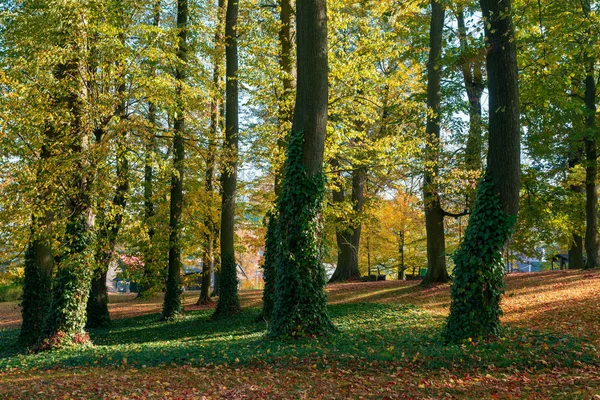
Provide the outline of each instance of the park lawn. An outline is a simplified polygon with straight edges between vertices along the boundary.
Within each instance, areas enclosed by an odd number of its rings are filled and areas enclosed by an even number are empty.
[[[0,332],[0,398],[197,398],[203,395],[209,398],[429,398],[457,397],[508,398],[600,398],[600,339],[600,270],[516,275],[507,277],[507,293],[503,302],[506,331],[502,338],[488,342],[446,346],[441,341],[440,333],[449,304],[448,285],[423,289],[410,282],[349,283],[329,286],[329,311],[339,331],[331,336],[283,343],[264,340],[265,322],[256,322],[260,304],[260,291],[242,292],[244,312],[230,321],[214,322],[209,320],[212,308],[192,306],[197,293],[186,293],[186,314],[179,322],[157,322],[161,298],[141,302],[130,296],[111,297],[111,311],[115,319],[111,329],[90,331],[94,346],[25,355],[12,346],[17,334],[18,315],[11,304],[0,304],[0,310],[5,329]]]

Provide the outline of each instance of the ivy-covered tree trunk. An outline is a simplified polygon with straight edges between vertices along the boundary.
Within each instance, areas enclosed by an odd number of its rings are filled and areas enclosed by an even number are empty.
[[[216,91],[211,102],[211,118],[210,133],[205,173],[205,190],[208,197],[208,211],[204,221],[206,231],[204,233],[204,245],[202,259],[203,260],[201,288],[200,295],[196,305],[208,304],[211,302],[210,291],[211,277],[214,266],[214,241],[213,236],[216,230],[214,221],[212,215],[216,153],[217,149],[216,142],[221,130],[221,95],[223,83],[222,72],[223,33],[226,9],[225,11],[225,0],[219,0],[218,5],[218,22],[215,33],[214,39],[215,53],[213,57],[213,86]]]
[[[359,250],[362,225],[360,218],[364,204],[364,188],[366,176],[364,170],[355,165],[352,174],[352,193],[351,197],[353,213],[350,225],[336,229],[336,239],[338,247],[338,256],[336,269],[330,279],[328,283],[338,282],[361,278],[358,261],[359,261]],[[344,203],[345,197],[343,187],[333,191],[333,199],[334,203]]]
[[[292,52],[292,19],[293,11],[291,0],[280,0],[280,26],[279,35],[280,47],[279,64],[282,75],[283,94],[278,102],[279,112],[279,125],[277,143],[277,153],[282,154],[285,149],[285,138],[291,128],[293,120],[293,107],[294,79],[293,74],[294,62]],[[262,319],[270,320],[275,299],[276,267],[277,252],[279,248],[278,244],[277,221],[276,210],[270,212],[267,221],[267,228],[263,268],[263,279],[264,283],[263,294],[263,310],[261,314]],[[275,174],[274,191],[277,198],[281,192],[281,181],[283,173],[282,164],[275,167]]]
[[[489,98],[489,147],[487,172],[478,185],[474,209],[470,217],[464,240],[454,258],[455,266],[451,297],[450,314],[443,332],[444,338],[450,342],[459,342],[469,339],[485,338],[499,333],[501,309],[499,303],[504,290],[502,256],[502,250],[511,234],[515,222],[519,204],[520,174],[520,141],[518,75],[515,42],[511,14],[511,1],[480,0],[485,24],[485,34],[488,48],[487,63]]]
[[[225,160],[222,175],[222,202],[220,246],[221,258],[220,293],[216,309],[213,315],[213,319],[236,314],[240,311],[240,305],[238,293],[237,267],[235,257],[234,241],[235,231],[235,202],[237,181],[239,120],[239,106],[238,95],[239,91],[238,76],[238,53],[237,36],[238,0],[228,0],[227,6],[225,32],[226,54],[226,88],[225,137]]]
[[[326,279],[322,259],[323,255],[322,240],[322,205],[324,193],[323,158],[328,106],[327,16],[325,0],[299,0],[296,6],[297,70],[297,90],[292,132],[288,139],[287,150],[281,193],[278,199],[279,236],[280,248],[277,264],[275,303],[267,335],[272,338],[291,338],[316,335],[331,331],[334,327],[327,313],[325,287]]]
[[[22,322],[19,337],[19,342],[26,346],[35,344],[43,334],[44,321],[50,309],[52,277],[54,262],[52,247],[52,225],[54,218],[51,202],[51,191],[47,185],[49,169],[49,161],[51,154],[49,144],[44,144],[41,149],[37,177],[37,182],[44,185],[47,189],[42,189],[37,197],[34,213],[32,217],[31,236],[25,255],[23,295],[21,304]],[[45,140],[52,140],[53,129],[48,126]]]
[[[427,285],[435,283],[446,283],[449,279],[446,263],[444,220],[445,215],[442,208],[436,180],[439,174],[439,160],[441,149],[440,133],[441,77],[442,38],[445,13],[443,6],[439,0],[431,0],[432,11],[430,31],[430,50],[427,71],[428,84],[427,93],[427,106],[428,110],[426,131],[425,152],[425,166],[423,192],[426,226],[428,270],[422,284]]]
[[[66,102],[70,115],[71,121],[64,151],[75,159],[66,196],[68,213],[58,266],[54,282],[51,309],[45,325],[42,347],[59,347],[63,345],[83,343],[90,340],[84,330],[86,322],[86,307],[94,265],[94,218],[92,202],[94,167],[91,163],[91,151],[92,135],[91,130],[84,126],[82,112],[82,100],[80,96],[80,81],[69,81],[69,91]],[[77,61],[69,61],[59,73],[61,81],[71,80],[79,66]]]
[[[598,223],[598,197],[596,181],[598,165],[596,117],[596,94],[595,59],[591,54],[589,49],[585,49],[585,70],[586,74],[585,85],[586,133],[584,142],[585,146],[586,162],[586,226],[585,247],[587,258],[585,268],[596,268],[599,264]],[[586,16],[591,12],[590,0],[585,0],[582,3]],[[587,46],[593,46],[594,39]],[[589,29],[587,35],[592,35]]]
[[[182,266],[181,257],[181,222],[183,207],[183,190],[185,147],[184,141],[185,127],[185,110],[183,96],[183,86],[185,85],[187,56],[188,6],[188,0],[177,0],[177,7],[178,46],[177,51],[178,65],[175,72],[177,107],[174,123],[173,160],[173,172],[171,180],[169,253],[168,262],[168,271],[165,295],[161,319],[168,320],[175,318],[182,313],[182,304],[181,300],[182,292],[180,275]]]
[[[144,266],[143,274],[141,278],[141,282],[138,282],[138,297],[142,298],[150,295],[154,292],[153,288],[157,285],[156,273],[157,271],[156,258],[156,250],[154,240],[155,233],[154,222],[154,218],[156,214],[154,199],[154,166],[156,154],[156,129],[157,107],[153,101],[148,101],[148,131],[145,140],[144,175],[144,222],[148,236],[148,240],[143,252]],[[158,29],[160,22],[161,0],[156,0],[154,6],[153,26]],[[153,65],[149,77],[153,77],[157,74]]]

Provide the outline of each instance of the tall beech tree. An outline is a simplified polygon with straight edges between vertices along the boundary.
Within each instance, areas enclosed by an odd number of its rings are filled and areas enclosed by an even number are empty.
[[[441,79],[442,73],[441,61],[442,53],[442,39],[445,15],[445,11],[440,0],[431,0],[430,49],[427,67],[427,119],[425,149],[425,167],[423,189],[423,198],[426,222],[428,266],[427,274],[422,283],[426,285],[438,282],[442,283],[447,282],[449,278],[446,266],[446,257],[444,223],[445,214],[442,206],[438,187],[436,180],[439,175],[439,167],[441,147],[440,132]]]
[[[188,19],[189,13],[187,0],[178,0],[176,25],[178,30],[177,50],[176,54],[178,61],[175,71],[176,95],[176,109],[174,121],[173,156],[173,171],[171,181],[169,253],[168,262],[168,275],[161,319],[168,320],[177,317],[182,311],[181,297],[182,293],[181,284],[181,253],[182,245],[181,240],[183,201],[183,188],[185,153],[185,107],[183,93],[186,77],[188,50],[187,38],[188,34]]]
[[[585,186],[586,196],[586,225],[585,248],[587,257],[586,268],[596,268],[599,264],[598,223],[598,208],[597,177],[598,162],[597,145],[596,114],[596,81],[595,70],[596,60],[593,54],[593,46],[597,41],[597,37],[594,37],[591,28],[586,31],[587,40],[585,44],[584,57],[585,81],[585,98],[586,132],[584,141],[585,147],[586,163],[585,167],[586,171],[586,182]],[[583,10],[584,17],[588,18],[591,11],[591,0],[585,0],[581,2]]]
[[[280,0],[280,18],[279,41],[280,50],[279,57],[279,63],[283,92],[278,102],[278,126],[277,151],[280,153],[285,151],[285,138],[291,128],[293,120],[293,98],[295,86],[293,74],[294,63],[292,51],[293,47],[292,26],[292,20],[293,8],[290,0]],[[261,317],[269,320],[273,309],[275,299],[276,265],[278,247],[277,240],[277,215],[274,209],[267,217],[267,228],[263,269],[264,288],[263,293],[263,311]],[[277,198],[281,193],[282,165],[275,165],[274,191]]]
[[[512,232],[519,206],[520,174],[520,141],[518,75],[511,0],[479,0],[485,23],[485,33],[487,44],[487,65],[489,100],[489,144],[487,172],[479,184],[473,211],[470,217],[464,240],[454,258],[455,263],[454,280],[451,289],[451,302],[450,313],[443,334],[447,341],[458,342],[471,338],[487,337],[499,333],[500,317],[501,312],[499,302],[504,289],[503,279],[502,250]]]
[[[157,266],[156,265],[155,231],[154,220],[156,213],[156,205],[154,199],[156,174],[154,165],[156,156],[157,142],[156,132],[157,130],[157,115],[158,111],[156,102],[152,99],[148,101],[148,111],[147,115],[148,127],[145,137],[144,160],[144,182],[143,186],[144,204],[144,222],[148,237],[148,241],[143,252],[144,266],[143,275],[139,284],[139,288],[138,297],[145,297],[151,294],[154,283],[154,277]],[[161,10],[161,0],[156,0],[153,5],[152,27],[159,28],[160,24]],[[156,62],[152,61],[150,66],[148,75],[151,79],[156,77]]]
[[[338,248],[337,266],[328,283],[344,281],[361,278],[359,267],[359,250],[362,228],[362,224],[360,220],[365,201],[365,191],[366,173],[365,168],[354,164],[351,179],[351,193],[352,215],[338,218],[338,226],[336,226],[336,240]],[[344,187],[344,179],[340,176],[340,182],[337,187],[333,190],[333,200],[334,204],[343,204],[346,199]],[[339,169],[339,162],[332,162],[332,166]]]
[[[216,144],[222,128],[221,114],[222,102],[221,91],[223,86],[222,65],[224,23],[226,14],[225,0],[219,0],[217,14],[217,24],[214,39],[213,68],[213,82],[214,92],[210,107],[210,132],[206,162],[204,184],[206,193],[209,198],[207,210],[212,208],[212,197],[214,190],[216,156],[217,146]],[[210,292],[211,275],[214,267],[214,251],[216,224],[212,217],[211,212],[206,212],[205,220],[204,245],[202,260],[202,275],[200,296],[197,302],[198,305],[207,304],[211,303]]]
[[[220,239],[221,270],[220,275],[220,288],[219,297],[216,309],[213,315],[214,319],[238,313],[240,309],[238,289],[237,266],[235,256],[234,240],[235,234],[235,213],[238,159],[239,135],[239,99],[238,64],[238,46],[237,29],[239,5],[239,0],[228,0],[225,22],[226,68],[226,85],[224,161],[221,179],[222,187],[222,201]]]
[[[324,286],[326,282],[323,264],[321,214],[324,191],[323,161],[327,120],[328,96],[327,8],[325,0],[299,0],[296,5],[297,83],[296,99],[292,129],[288,141],[281,192],[277,200],[279,224],[279,245],[274,306],[271,323],[268,328],[268,336],[275,338],[295,337],[321,334],[334,328],[327,313]]]

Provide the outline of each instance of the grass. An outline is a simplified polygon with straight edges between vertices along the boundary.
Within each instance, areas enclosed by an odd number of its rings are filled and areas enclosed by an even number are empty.
[[[440,336],[448,302],[447,285],[423,290],[412,283],[392,282],[335,285],[329,288],[330,313],[338,329],[337,333],[326,337],[282,343],[264,340],[265,322],[256,323],[260,292],[243,292],[244,312],[233,320],[215,322],[210,320],[211,308],[191,306],[196,294],[186,294],[186,315],[178,322],[158,322],[160,298],[149,301],[138,301],[128,296],[112,297],[111,311],[117,316],[111,329],[90,331],[94,346],[33,354],[24,353],[13,345],[19,331],[12,326],[0,331],[0,398],[46,398],[81,393],[80,398],[138,398],[249,397],[329,398],[348,397],[439,397],[457,396],[561,398],[589,398],[600,394],[600,379],[596,371],[600,364],[597,348],[600,311],[597,305],[600,272],[552,273],[509,277],[505,305],[507,311],[505,336],[493,341],[446,346]],[[540,318],[532,318],[527,304],[538,311]],[[585,331],[572,329],[572,324],[590,328]]]

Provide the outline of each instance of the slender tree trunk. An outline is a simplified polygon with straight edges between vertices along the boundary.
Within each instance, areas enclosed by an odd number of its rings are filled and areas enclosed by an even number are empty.
[[[483,80],[483,71],[484,65],[477,58],[467,57],[465,55],[461,61],[461,69],[469,103],[469,132],[466,146],[465,157],[465,162],[467,170],[473,172],[481,171],[482,167],[482,159],[483,139],[482,126],[483,128],[481,98],[485,88]],[[468,55],[469,48],[467,37],[467,30],[465,24],[464,12],[462,11],[457,14],[459,37],[461,45],[461,50]],[[471,195],[468,201],[472,203],[473,199]]]
[[[441,76],[442,39],[445,11],[439,0],[431,0],[432,12],[430,32],[430,50],[427,68],[428,83],[427,98],[428,114],[426,132],[424,187],[423,185],[427,241],[427,251],[428,269],[427,274],[422,283],[424,285],[447,282],[449,278],[446,266],[445,238],[444,225],[444,212],[442,208],[436,180],[439,172],[439,160],[441,148],[440,134]]]
[[[156,140],[157,106],[153,101],[148,101],[148,121],[149,129],[147,133],[145,148],[144,171],[144,221],[148,237],[147,247],[144,250],[144,268],[143,275],[139,284],[138,297],[145,297],[151,294],[156,283],[156,250],[154,240],[155,232],[154,223],[154,218],[156,214],[154,199],[154,166],[156,154]],[[158,29],[160,22],[161,0],[157,0],[154,4],[154,9],[153,26]],[[155,77],[156,73],[154,65],[149,73],[150,77]]]
[[[209,140],[208,153],[205,174],[205,190],[210,200],[210,209],[212,209],[212,197],[214,190],[214,174],[216,158],[216,141],[219,136],[221,124],[221,110],[222,68],[223,31],[225,16],[225,0],[219,0],[218,5],[218,23],[214,38],[215,50],[213,65],[213,84],[216,91],[211,103],[211,136]],[[214,241],[213,236],[215,232],[215,222],[212,218],[211,213],[207,213],[205,220],[206,231],[204,235],[204,243],[202,277],[200,296],[196,305],[208,304],[211,302],[210,293],[211,276],[214,268]]]
[[[279,111],[279,122],[277,144],[277,151],[280,155],[285,149],[285,138],[291,128],[293,120],[293,94],[295,88],[293,74],[294,62],[292,52],[292,16],[293,12],[291,0],[280,0],[280,24],[279,39],[280,49],[279,66],[283,76],[282,81],[283,93],[278,103]],[[270,212],[268,217],[263,270],[264,287],[263,292],[263,311],[260,319],[270,320],[275,301],[276,263],[278,247],[277,218],[276,213]],[[275,165],[274,191],[277,198],[281,193],[282,165]]]
[[[503,270],[499,265],[502,259],[502,250],[512,232],[519,206],[520,174],[520,143],[518,73],[511,5],[511,0],[480,0],[485,26],[485,33],[488,47],[487,64],[489,99],[489,144],[487,173],[479,183],[477,197],[464,240],[455,256],[454,283],[451,288],[451,300],[450,313],[443,335],[448,342],[460,342],[470,338],[483,338],[499,334],[501,308],[499,304],[504,289]]]
[[[216,309],[213,315],[214,319],[238,313],[240,309],[238,290],[237,268],[235,256],[234,242],[235,230],[235,202],[237,181],[239,128],[239,104],[238,95],[239,91],[238,76],[238,51],[237,38],[238,0],[228,0],[227,6],[225,31],[226,51],[226,106],[225,121],[226,125],[225,132],[225,161],[221,179],[223,188],[222,197],[221,230],[220,244],[221,260],[220,293]]]
[[[333,325],[327,314],[324,287],[326,282],[323,264],[321,213],[324,192],[323,161],[328,105],[327,16],[325,0],[301,0],[297,2],[296,28],[298,77],[295,108],[292,131],[288,141],[284,177],[278,203],[279,230],[281,238],[281,250],[277,265],[275,304],[272,315],[272,321],[268,328],[268,336],[276,338],[294,337],[320,334],[333,329]]]
[[[54,218],[51,202],[52,189],[47,185],[49,178],[49,163],[52,155],[50,151],[50,144],[54,139],[55,134],[53,128],[48,126],[45,134],[47,143],[43,145],[40,154],[39,165],[36,179],[40,187],[47,189],[40,190],[36,200],[35,210],[32,216],[31,237],[25,255],[25,260],[23,294],[21,305],[22,323],[19,338],[20,343],[27,346],[35,344],[43,334],[44,321],[50,309],[52,276],[54,265],[54,259],[52,249],[52,225]]]
[[[575,232],[574,231],[568,252],[568,269],[582,269],[584,266],[583,249],[584,251],[583,238],[579,233]],[[568,165],[570,170],[571,170],[581,163],[581,150],[579,141],[570,144],[571,148],[571,154]],[[573,192],[573,195],[579,197],[585,190],[581,184],[572,184],[569,189]]]
[[[354,214],[349,226],[345,227],[344,226],[336,228],[336,239],[338,247],[338,256],[337,267],[329,281],[329,283],[344,281],[361,278],[358,262],[361,231],[362,231],[362,223],[356,221],[361,216],[364,203],[364,194],[365,174],[364,169],[354,166],[352,177],[352,201]],[[341,186],[333,191],[333,199],[334,203],[343,203],[345,198],[343,186]]]
[[[596,183],[598,159],[596,137],[596,100],[595,59],[587,49],[585,52],[585,70],[586,74],[585,87],[586,127],[587,133],[584,140],[586,157],[586,226],[585,247],[587,258],[585,268],[595,268],[599,265],[598,226],[598,196]],[[590,0],[582,2],[585,15],[589,14],[591,10]],[[587,35],[592,35],[589,31]]]
[[[188,0],[177,0],[177,17],[178,39],[177,57],[179,62],[175,72],[175,79],[177,87],[177,108],[174,120],[173,167],[174,172],[171,181],[169,254],[168,263],[168,272],[165,297],[161,319],[166,320],[173,319],[182,313],[181,294],[182,296],[181,281],[181,221],[183,205],[183,189],[185,146],[184,142],[185,128],[185,110],[183,96],[183,86],[185,85],[187,56],[188,6]]]

